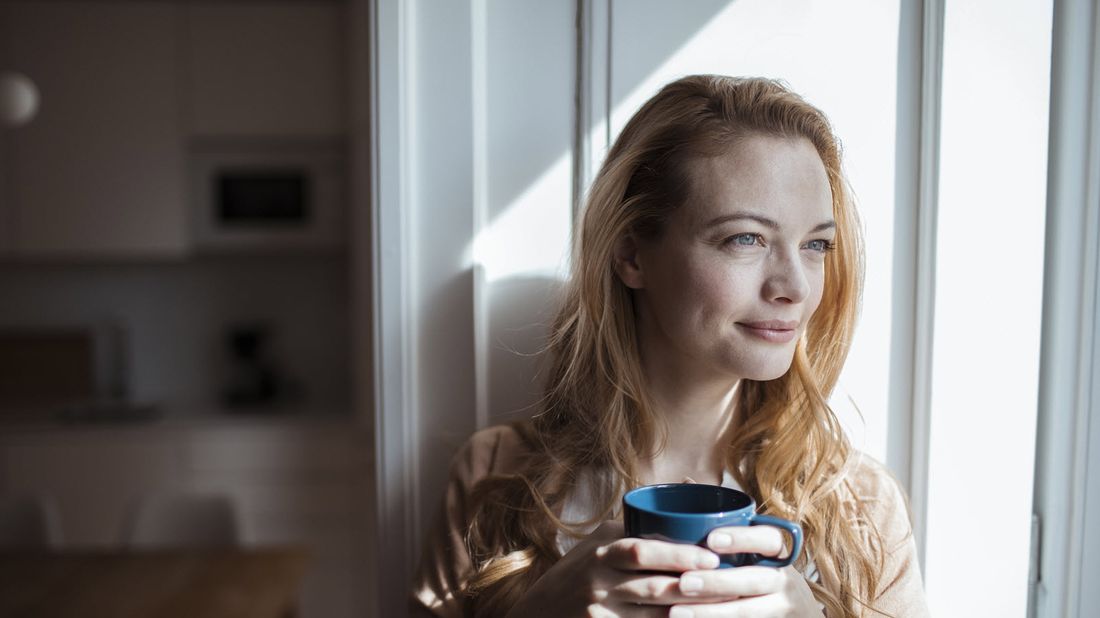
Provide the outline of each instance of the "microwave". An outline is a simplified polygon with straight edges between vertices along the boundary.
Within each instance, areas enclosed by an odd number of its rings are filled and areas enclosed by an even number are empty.
[[[82,417],[88,418],[93,411],[105,412],[109,409],[116,415],[139,409],[130,402],[127,330],[119,320],[104,319],[77,323],[0,324],[0,420],[41,420]]]
[[[191,234],[193,247],[200,252],[280,251],[289,250],[333,250],[345,245],[346,156],[343,140],[241,140],[203,141],[193,144],[190,153],[191,183]]]

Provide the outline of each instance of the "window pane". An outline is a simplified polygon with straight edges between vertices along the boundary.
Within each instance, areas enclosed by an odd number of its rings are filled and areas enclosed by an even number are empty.
[[[935,319],[933,350],[926,572],[926,586],[933,616],[1025,616],[1038,376],[1044,237],[1051,17],[1050,1],[967,0],[946,3],[944,42]],[[974,569],[974,559],[991,566]]]

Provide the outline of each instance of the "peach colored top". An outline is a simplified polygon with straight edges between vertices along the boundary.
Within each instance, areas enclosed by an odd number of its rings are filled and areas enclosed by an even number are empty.
[[[417,616],[465,617],[474,616],[461,591],[474,570],[463,539],[468,523],[469,498],[474,484],[491,474],[507,474],[515,470],[529,450],[517,431],[509,426],[497,426],[480,431],[473,435],[454,457],[440,521],[425,539],[424,553],[414,580],[411,614]],[[877,526],[885,543],[886,555],[879,595],[873,604],[878,611],[865,610],[863,616],[927,617],[928,612],[906,500],[898,483],[884,466],[870,457],[860,454],[849,473],[850,493],[846,490],[850,503],[862,502]],[[833,591],[840,587],[830,573],[821,571],[821,583]],[[854,520],[854,527],[865,529]]]

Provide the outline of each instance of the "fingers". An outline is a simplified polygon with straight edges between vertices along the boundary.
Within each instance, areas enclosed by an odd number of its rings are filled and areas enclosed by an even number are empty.
[[[725,527],[714,530],[707,536],[707,546],[713,551],[720,554],[755,553],[770,556],[779,556],[785,553],[784,537],[779,528],[768,525]]]
[[[667,571],[679,573],[690,570],[713,569],[719,565],[719,558],[715,553],[693,545],[671,543],[662,541],[633,538],[625,538],[597,548],[596,556],[605,566],[622,571]]]
[[[729,599],[741,597],[765,595],[779,592],[784,587],[785,576],[777,569],[766,567],[745,566],[738,568],[688,572],[681,575],[678,582],[678,592],[684,597],[699,602],[700,597],[715,597]]]
[[[785,577],[776,569],[761,567],[741,567],[743,568],[687,572],[678,577],[662,574],[625,577],[606,591],[609,601],[639,605],[670,605],[680,603],[698,604],[703,603],[721,603],[741,598],[773,594],[782,591]]]
[[[784,581],[783,576],[775,569],[764,567],[741,567],[743,568],[687,572],[678,577],[660,574],[624,577],[621,581],[608,589],[608,596],[616,601],[645,605],[668,605],[678,603],[711,603],[736,599],[742,597],[772,594],[781,591]]]
[[[608,618],[628,617],[632,618],[667,618],[669,614],[669,607],[655,605],[643,606],[637,605],[625,603],[614,603],[608,606]],[[603,614],[593,613],[593,615],[605,615]]]
[[[667,614],[669,618],[760,618],[789,616],[794,608],[787,600],[780,595],[769,595],[703,605],[678,605],[671,608]]]
[[[636,605],[659,605],[666,606],[679,602],[689,600],[679,592],[679,577],[667,575],[646,575],[644,576],[628,576],[608,590],[612,601]]]

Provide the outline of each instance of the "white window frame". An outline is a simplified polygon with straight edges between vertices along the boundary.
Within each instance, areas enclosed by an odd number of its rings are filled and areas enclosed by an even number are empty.
[[[1100,280],[1100,39],[1100,11],[1091,0],[1055,0],[1052,64],[1044,300],[1034,504],[1034,521],[1029,616],[1041,618],[1096,616],[1100,611],[1100,594],[1095,585],[1100,578],[1096,556],[1100,550],[1100,535],[1094,530],[1100,514],[1100,422],[1090,418],[1100,410],[1100,384],[1096,374],[1100,364],[1100,307],[1096,301]]]
[[[934,322],[940,126],[944,7],[943,0],[902,0],[900,9],[896,176],[895,187],[894,290],[892,338],[887,463],[908,491],[919,561],[923,572],[925,563],[931,394]]]
[[[371,610],[374,615],[398,618],[407,615],[409,582],[418,546],[418,436],[414,363],[416,358],[411,272],[413,267],[409,215],[411,160],[410,120],[414,78],[410,56],[413,50],[413,3],[396,0],[357,0],[357,6],[369,1],[369,171],[370,222],[356,218],[359,238],[369,237],[370,254],[356,250],[352,272],[371,275],[371,363],[359,361],[358,367],[371,366],[373,375],[373,397],[356,397],[361,416],[366,415],[374,431],[374,479],[375,508],[372,535],[376,599]],[[362,34],[362,30],[352,25],[352,31]],[[362,79],[353,76],[353,85]]]

